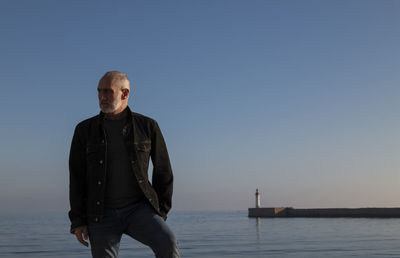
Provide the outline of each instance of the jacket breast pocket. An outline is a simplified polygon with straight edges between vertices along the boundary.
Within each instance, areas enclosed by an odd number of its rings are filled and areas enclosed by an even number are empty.
[[[101,156],[102,150],[105,148],[101,145],[103,144],[88,144],[86,147],[86,164],[88,168],[90,168],[94,167],[94,165],[100,162],[101,158],[102,154]]]
[[[136,150],[137,157],[139,164],[145,165],[148,164],[151,148],[151,142],[149,141],[144,141],[140,142],[134,143],[135,150]]]
[[[145,152],[149,153],[151,149],[151,142],[149,141],[146,141],[142,142],[134,143],[136,151],[141,152]]]

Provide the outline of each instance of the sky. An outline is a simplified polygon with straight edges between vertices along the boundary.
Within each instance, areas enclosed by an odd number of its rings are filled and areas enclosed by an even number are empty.
[[[286,0],[122,1],[101,1],[1,0],[0,5],[0,66],[1,90],[0,113],[1,120],[0,171],[0,213],[15,211],[68,211],[68,155],[74,127],[81,121],[99,113],[96,88],[98,81],[106,71],[119,70],[126,73],[131,81],[130,107],[135,111],[157,120],[166,141],[175,177],[172,210],[244,210],[254,206],[254,194],[257,187],[261,193],[261,205],[265,207],[288,206],[297,208],[338,207],[400,207],[400,124],[399,120],[400,76],[400,1],[343,0],[309,1]]]

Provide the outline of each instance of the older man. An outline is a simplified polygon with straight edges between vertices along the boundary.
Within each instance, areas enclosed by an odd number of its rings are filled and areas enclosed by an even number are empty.
[[[98,115],[83,121],[76,126],[71,146],[69,162],[70,172],[70,206],[69,217],[71,221],[71,233],[75,234],[78,241],[88,247],[87,239],[89,238],[93,257],[118,257],[119,245],[122,234],[128,235],[151,248],[157,257],[179,257],[175,236],[165,223],[166,215],[171,207],[171,202],[173,183],[173,177],[166,146],[160,130],[155,120],[149,118],[131,111],[127,105],[130,89],[130,81],[123,72],[113,71],[105,74],[100,80],[97,88],[99,103],[101,111]],[[149,157],[153,164],[152,184],[148,180],[148,173]]]

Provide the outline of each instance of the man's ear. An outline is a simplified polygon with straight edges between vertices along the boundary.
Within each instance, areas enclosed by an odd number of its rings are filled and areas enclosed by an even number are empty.
[[[122,99],[127,99],[129,96],[129,89],[122,89]]]

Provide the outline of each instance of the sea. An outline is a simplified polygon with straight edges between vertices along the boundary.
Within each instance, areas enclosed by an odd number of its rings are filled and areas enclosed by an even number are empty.
[[[171,211],[167,222],[177,236],[181,257],[211,257],[215,258],[228,257],[246,258],[253,257],[302,257],[306,258],[351,257],[400,257],[400,219],[333,218],[248,218],[247,211]],[[69,233],[69,222],[66,213],[58,212],[41,213],[28,213],[22,214],[14,214],[0,215],[0,257],[91,257],[90,250],[76,241],[75,236]],[[149,248],[127,236],[123,236],[120,249],[120,257],[124,258],[133,257],[155,257]]]

